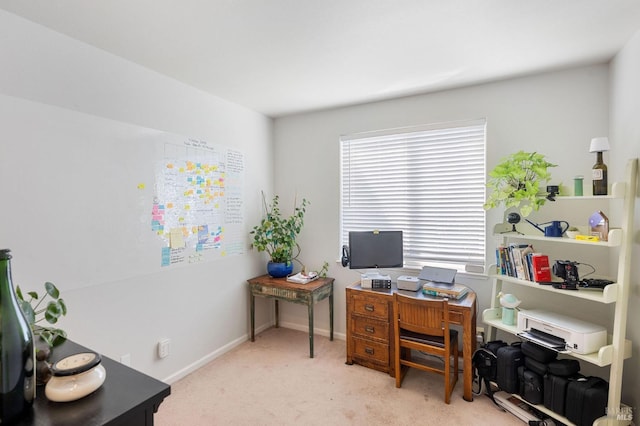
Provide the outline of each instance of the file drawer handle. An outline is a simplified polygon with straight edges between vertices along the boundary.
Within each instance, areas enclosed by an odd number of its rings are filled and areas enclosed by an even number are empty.
[[[365,331],[369,333],[373,333],[375,332],[375,328],[372,326],[365,326]]]
[[[365,304],[364,307],[365,310],[370,312],[374,312],[374,305],[370,304]]]
[[[374,355],[374,349],[372,348],[365,348],[365,352],[369,355]]]

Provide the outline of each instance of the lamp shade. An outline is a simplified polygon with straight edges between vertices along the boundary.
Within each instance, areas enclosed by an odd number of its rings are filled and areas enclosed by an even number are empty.
[[[610,146],[609,142],[608,137],[596,137],[591,140],[590,148],[590,152],[602,152],[610,150]]]

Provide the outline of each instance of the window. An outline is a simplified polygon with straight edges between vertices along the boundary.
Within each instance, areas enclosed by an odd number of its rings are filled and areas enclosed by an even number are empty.
[[[341,244],[348,244],[348,231],[402,230],[404,239],[404,258],[406,267],[440,266],[465,270],[466,265],[485,267],[485,213],[483,206],[485,199],[485,144],[486,120],[469,121],[356,134],[341,137]]]

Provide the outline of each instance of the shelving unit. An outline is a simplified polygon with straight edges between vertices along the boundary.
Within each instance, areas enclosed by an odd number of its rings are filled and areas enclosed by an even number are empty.
[[[569,352],[568,355],[600,367],[610,366],[608,406],[614,416],[617,409],[621,409],[621,396],[623,360],[632,356],[632,342],[625,338],[629,292],[630,288],[631,254],[635,199],[638,175],[638,159],[632,159],[627,162],[624,182],[617,182],[612,185],[611,194],[607,196],[565,197],[556,197],[559,202],[573,203],[587,199],[605,203],[617,199],[623,199],[623,208],[622,217],[618,228],[610,229],[607,242],[594,242],[577,240],[566,238],[553,238],[536,235],[528,235],[503,233],[512,228],[510,224],[498,224],[494,229],[494,234],[505,243],[511,240],[543,241],[561,245],[564,252],[580,245],[588,245],[604,251],[619,247],[618,265],[615,283],[607,286],[601,291],[575,291],[559,290],[552,287],[495,273],[491,274],[493,282],[491,307],[483,312],[483,322],[488,325],[489,336],[494,340],[496,329],[513,334],[517,334],[517,327],[504,324],[501,319],[501,308],[496,298],[504,284],[531,288],[545,292],[555,293],[569,298],[576,303],[584,300],[605,304],[615,304],[613,324],[611,324],[612,333],[608,337],[608,344],[595,353],[585,355]],[[539,404],[535,407],[564,423],[570,424],[567,419]]]

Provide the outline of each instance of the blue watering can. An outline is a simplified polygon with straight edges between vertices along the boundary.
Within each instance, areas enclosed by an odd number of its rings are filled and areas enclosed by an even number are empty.
[[[529,223],[537,229],[542,232],[543,232],[546,237],[562,237],[565,232],[569,227],[569,223],[565,221],[552,221],[540,224],[536,224],[527,219],[524,219]],[[540,227],[545,225],[549,225],[543,229]],[[566,226],[563,228],[562,223]]]

